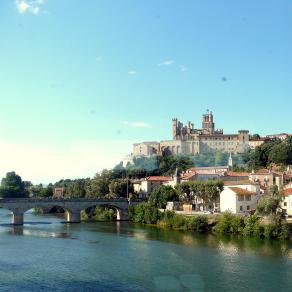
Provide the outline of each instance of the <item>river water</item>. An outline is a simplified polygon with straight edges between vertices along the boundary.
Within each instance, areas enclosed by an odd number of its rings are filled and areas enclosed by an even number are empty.
[[[292,291],[292,247],[291,243],[285,243],[246,239],[219,238],[211,235],[197,235],[193,233],[145,227],[124,222],[120,223],[96,223],[64,224],[62,219],[51,216],[36,216],[32,213],[25,213],[25,220],[26,224],[22,227],[14,227],[8,224],[11,219],[11,213],[0,208],[0,291],[186,291]]]

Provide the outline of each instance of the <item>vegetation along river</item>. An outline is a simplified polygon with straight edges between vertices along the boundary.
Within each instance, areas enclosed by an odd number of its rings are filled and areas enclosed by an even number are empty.
[[[9,225],[12,216],[9,211],[0,208],[0,291],[162,291],[292,291],[292,244],[287,242],[219,237],[211,235],[198,235],[194,233],[148,227],[125,222],[66,224],[62,223],[63,219],[52,216],[35,216],[31,211],[25,214],[25,225],[16,227]]]

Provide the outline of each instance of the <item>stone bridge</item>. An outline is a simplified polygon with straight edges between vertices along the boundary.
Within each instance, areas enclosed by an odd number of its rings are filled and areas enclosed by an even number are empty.
[[[12,220],[12,224],[17,225],[22,225],[24,221],[24,213],[29,210],[35,208],[46,208],[59,207],[63,208],[66,212],[66,221],[69,223],[81,223],[81,211],[91,207],[100,206],[106,206],[117,210],[117,220],[121,221],[124,220],[128,220],[128,209],[129,205],[136,205],[139,201],[132,201],[129,203],[127,199],[122,198],[118,199],[104,199],[82,198],[61,199],[39,198],[2,198],[0,201],[0,207],[7,209],[11,211],[13,215]]]

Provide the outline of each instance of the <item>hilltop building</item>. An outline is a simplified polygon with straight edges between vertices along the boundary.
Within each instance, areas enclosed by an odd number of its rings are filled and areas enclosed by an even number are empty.
[[[162,153],[175,154],[191,154],[204,153],[219,150],[232,153],[243,153],[249,146],[249,130],[239,130],[237,134],[224,134],[223,129],[215,129],[214,117],[212,112],[208,111],[202,116],[202,127],[198,129],[195,128],[193,123],[189,122],[185,125],[176,118],[172,119],[172,132],[173,136],[172,140],[169,140],[157,142],[147,142],[137,143],[133,145],[133,156],[149,156]]]

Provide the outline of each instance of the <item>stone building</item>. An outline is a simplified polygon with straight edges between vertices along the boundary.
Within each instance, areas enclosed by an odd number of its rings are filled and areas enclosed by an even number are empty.
[[[143,142],[134,144],[133,151],[133,155],[137,156],[141,155],[148,156],[155,154],[160,154],[164,152],[171,154],[191,154],[204,153],[219,150],[232,153],[243,153],[249,146],[249,130],[239,130],[237,134],[224,134],[223,129],[215,129],[214,117],[212,112],[206,111],[208,112],[202,116],[202,128],[196,129],[193,123],[189,122],[185,125],[176,118],[172,119],[172,133],[173,137],[172,140],[168,140],[159,142]]]

